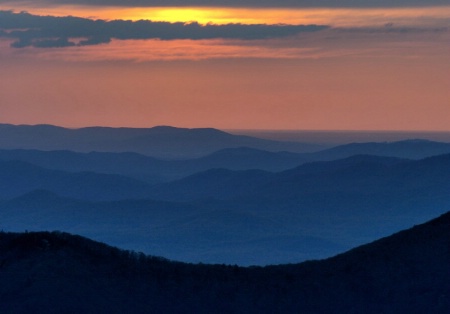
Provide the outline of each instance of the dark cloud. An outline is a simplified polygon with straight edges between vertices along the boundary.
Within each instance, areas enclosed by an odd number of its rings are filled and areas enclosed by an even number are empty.
[[[196,23],[177,23],[142,21],[132,21],[116,20],[112,21],[94,20],[72,17],[37,16],[26,13],[14,13],[10,11],[0,11],[0,36],[15,39],[11,46],[18,48],[30,46],[39,47],[67,47],[77,45],[95,45],[109,42],[113,39],[125,40],[130,39],[160,39],[164,40],[181,39],[212,39],[216,38],[253,40],[291,36],[303,32],[313,32],[328,29],[326,25],[267,25],[263,24],[251,25],[236,24],[218,25],[203,25]],[[76,44],[74,39],[82,39]]]
[[[338,7],[400,7],[423,6],[449,5],[449,0],[339,0],[249,0],[135,0],[131,1],[117,0],[43,0],[39,1],[33,1],[33,4],[43,3],[58,4],[91,5],[119,6],[134,7],[152,6],[165,7],[176,6],[180,7],[193,6],[240,7]],[[11,2],[11,0],[0,0],[0,3],[5,2]],[[17,2],[24,2],[27,0],[14,0]]]

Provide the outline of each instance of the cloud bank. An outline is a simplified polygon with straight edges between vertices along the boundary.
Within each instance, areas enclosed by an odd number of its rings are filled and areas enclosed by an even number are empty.
[[[108,43],[113,39],[125,40],[130,39],[159,39],[163,40],[186,39],[200,40],[205,39],[236,39],[251,40],[286,37],[296,35],[303,32],[315,32],[330,28],[326,25],[267,25],[263,24],[251,25],[238,24],[216,25],[202,25],[198,23],[177,23],[142,21],[131,21],[117,20],[111,21],[95,20],[73,17],[36,16],[26,13],[14,13],[10,11],[0,11],[0,37],[9,38],[15,41],[10,45],[16,48],[31,47],[45,48],[95,45]]]

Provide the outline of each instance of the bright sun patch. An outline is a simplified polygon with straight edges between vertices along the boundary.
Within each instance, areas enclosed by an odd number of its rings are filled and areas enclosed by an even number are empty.
[[[243,20],[228,10],[208,9],[210,10],[199,8],[151,8],[147,9],[143,9],[139,15],[139,11],[129,13],[135,13],[143,19],[147,19],[155,21],[180,22],[197,22],[201,24],[213,23],[217,24],[239,23]]]
[[[173,23],[176,22],[197,22],[201,24],[206,24],[210,23],[220,25],[233,23],[250,24],[304,24],[308,23],[311,17],[303,10],[269,9],[224,8],[199,8],[192,7],[188,8],[162,7],[132,8],[105,8],[97,7],[96,11],[91,9],[89,12],[77,11],[79,16],[86,17],[88,13],[92,16],[93,11],[98,18],[111,20],[115,19],[134,20],[145,20],[169,22]],[[314,21],[317,18],[313,17]]]

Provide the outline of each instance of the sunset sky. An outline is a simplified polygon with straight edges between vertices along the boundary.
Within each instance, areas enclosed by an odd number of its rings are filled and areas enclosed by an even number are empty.
[[[186,127],[212,127],[225,129],[356,130],[450,130],[450,0],[342,0],[240,0],[139,0],[131,1],[109,0],[0,1],[0,123],[25,124],[52,124],[70,127],[99,125],[106,126],[148,127],[163,125]]]

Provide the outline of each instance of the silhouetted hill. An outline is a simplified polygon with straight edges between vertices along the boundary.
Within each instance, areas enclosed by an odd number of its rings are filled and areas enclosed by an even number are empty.
[[[0,233],[0,281],[7,284],[0,285],[0,311],[4,313],[59,313],[63,312],[86,313],[106,312],[111,313],[317,313],[447,313],[450,308],[450,249],[450,214],[445,214],[437,219],[326,260],[286,265],[246,268],[222,265],[185,264],[121,250],[80,237],[58,232]]]
[[[233,135],[216,129],[208,128],[191,129],[162,126],[150,128],[122,128],[92,127],[76,129],[69,129],[47,125],[18,125],[0,124],[0,148],[7,149],[69,150],[84,152],[96,151],[107,152],[134,152],[161,158],[189,158],[203,156],[224,148],[241,147],[246,146],[271,151],[283,151],[306,152],[317,150],[320,146],[302,143],[274,141],[255,138],[247,136]]]
[[[9,199],[37,189],[42,189],[49,190],[62,196],[84,199],[95,200],[115,200],[127,198],[138,198],[145,197],[149,189],[149,185],[141,181],[118,175],[101,174],[90,172],[83,172],[71,173],[62,171],[45,169],[22,161],[0,161],[0,199]]]

